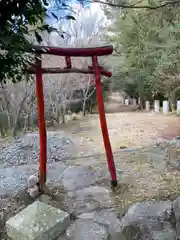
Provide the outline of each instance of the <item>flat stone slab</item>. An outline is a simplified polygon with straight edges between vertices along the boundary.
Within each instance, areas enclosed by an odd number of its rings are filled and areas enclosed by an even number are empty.
[[[93,184],[100,178],[102,174],[100,171],[98,172],[86,166],[70,166],[63,172],[62,183],[66,190],[71,191],[81,188],[87,187]]]
[[[109,190],[103,187],[97,186],[91,186],[76,191],[75,196],[71,196],[71,192],[68,193],[68,206],[69,212],[73,212],[77,217],[80,214],[88,212],[91,212],[97,209],[109,208],[112,206],[112,202]]]
[[[107,226],[106,227],[107,229],[110,234],[111,234],[115,232],[120,229],[121,224],[119,220],[114,212],[110,212],[110,211],[106,209],[101,209],[103,210],[99,210],[92,212],[88,213],[84,213],[78,216],[77,218],[80,219],[88,220],[92,220],[97,223],[101,225]]]
[[[23,210],[15,216],[10,219],[6,222],[6,228],[8,236],[9,237],[13,240],[53,240],[55,239],[62,233],[67,229],[70,224],[70,218],[69,214],[65,212],[45,204],[39,201],[36,201]]]
[[[91,220],[79,219],[77,220],[76,220],[74,224],[67,230],[66,235],[68,239],[79,240],[108,240],[108,232],[105,226],[101,225],[98,224]]]

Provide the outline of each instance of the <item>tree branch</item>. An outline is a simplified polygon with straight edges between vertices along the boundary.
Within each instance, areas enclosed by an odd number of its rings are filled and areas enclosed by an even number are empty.
[[[133,9],[131,8],[138,9],[148,9],[153,10],[165,7],[171,5],[177,4],[180,3],[180,0],[172,1],[167,1],[161,4],[156,6],[146,5],[138,5],[132,4],[127,5],[122,3],[123,4],[119,3],[121,4],[115,4],[111,2],[107,1],[107,2],[99,0],[93,0],[93,2],[100,3],[100,4],[109,6],[114,7],[120,8]]]

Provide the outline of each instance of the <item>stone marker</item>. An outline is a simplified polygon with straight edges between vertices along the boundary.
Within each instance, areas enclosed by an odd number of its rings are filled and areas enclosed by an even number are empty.
[[[167,101],[163,101],[163,114],[168,114],[169,110],[169,102]]]
[[[21,240],[19,239],[28,240],[54,240],[63,232],[69,227],[70,223],[70,218],[69,214],[65,212],[45,204],[39,201],[35,201],[34,203],[30,205],[15,216],[9,219],[6,223],[6,227],[7,233],[9,238],[13,240]]]
[[[136,100],[137,99],[133,99],[132,102],[132,103],[135,107],[137,105]]]
[[[128,106],[129,104],[129,99],[125,99],[125,105]]]
[[[154,103],[154,110],[155,112],[159,112],[160,110],[160,104],[159,100],[155,100]]]
[[[142,104],[141,103],[141,98],[139,96],[138,101],[138,105]]]
[[[177,103],[177,114],[180,114],[180,100],[178,100]]]
[[[145,106],[146,111],[150,111],[150,105],[149,101],[146,101]]]

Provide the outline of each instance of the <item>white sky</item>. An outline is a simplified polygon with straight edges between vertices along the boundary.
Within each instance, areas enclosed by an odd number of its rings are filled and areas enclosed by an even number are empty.
[[[80,4],[72,4],[73,10],[74,12],[75,10],[76,14],[71,14],[77,19],[75,20],[77,25],[76,26],[78,25],[78,22],[82,23],[82,19],[84,19],[84,21],[89,21],[91,18],[91,22],[94,18],[95,21],[101,20],[101,21],[103,25],[106,21],[104,13],[102,9],[101,8],[99,3],[93,3],[88,6],[90,7],[82,8]],[[50,41],[52,45],[59,45],[60,36],[55,32],[51,34]],[[67,32],[68,32],[68,29],[70,22],[66,22],[64,26],[63,25],[63,30]],[[55,27],[56,27],[60,26],[58,23],[58,26],[56,24]],[[62,40],[62,43],[64,46],[63,42]],[[92,15],[92,19],[91,17]]]
[[[86,7],[85,9],[84,7],[84,11],[88,11],[86,12],[90,11],[92,13],[98,12],[101,17],[104,16],[104,13],[102,9],[101,8],[99,3],[91,3],[89,6],[89,8]],[[73,4],[72,6],[75,11],[75,9],[79,10],[81,8],[80,4]]]

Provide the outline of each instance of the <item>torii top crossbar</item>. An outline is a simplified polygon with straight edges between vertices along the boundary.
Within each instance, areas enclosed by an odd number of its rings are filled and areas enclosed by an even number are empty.
[[[40,136],[40,172],[39,176],[40,190],[43,192],[46,180],[47,164],[47,140],[45,119],[44,112],[44,105],[43,82],[42,75],[46,73],[70,73],[74,72],[77,73],[90,74],[94,74],[95,76],[96,95],[98,106],[100,121],[103,138],[107,159],[109,169],[111,176],[111,183],[114,188],[117,184],[116,171],[110,142],[108,132],[106,119],[105,114],[102,92],[101,80],[100,75],[111,77],[111,72],[106,72],[103,67],[98,65],[98,56],[103,56],[112,54],[113,50],[112,46],[93,47],[85,48],[61,48],[45,46],[33,46],[26,51],[35,53],[36,57],[36,63],[26,70],[29,74],[36,73],[36,88],[38,111],[38,120]],[[64,56],[66,61],[66,67],[62,68],[42,68],[41,54],[47,54],[51,55]],[[92,66],[89,66],[88,69],[82,69],[72,68],[71,57],[92,57]]]
[[[62,48],[43,46],[39,46],[33,45],[30,51],[33,51],[37,53],[38,54],[47,54],[60,56],[79,57],[84,57],[99,56],[103,56],[112,54],[113,50],[113,47],[111,46],[92,47],[84,48]]]

